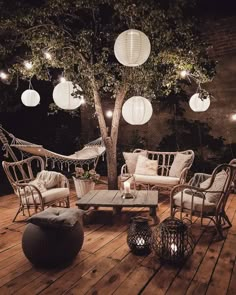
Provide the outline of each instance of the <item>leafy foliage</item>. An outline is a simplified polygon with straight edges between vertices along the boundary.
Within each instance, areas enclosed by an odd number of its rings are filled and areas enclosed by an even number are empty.
[[[118,2],[113,0],[86,1],[78,0],[55,0],[35,1],[25,0],[16,2],[13,6],[11,1],[2,1],[0,5],[3,12],[0,21],[0,37],[5,41],[1,44],[0,51],[1,66],[8,69],[13,80],[18,75],[25,78],[29,78],[36,74],[38,79],[53,79],[53,69],[60,69],[68,79],[81,84],[87,99],[92,97],[92,87],[90,78],[93,74],[102,93],[108,93],[115,97],[119,88],[124,81],[128,84],[129,95],[136,93],[151,98],[156,98],[180,91],[179,70],[186,69],[198,76],[200,82],[207,82],[214,73],[214,65],[208,58],[206,52],[206,46],[196,34],[197,23],[192,16],[193,10],[193,1],[180,0],[170,1],[156,1],[152,0],[142,1],[123,0]],[[150,57],[144,65],[132,69],[124,67],[117,62],[113,50],[115,40],[119,33],[129,28],[135,28],[144,31],[150,39],[152,48]],[[33,62],[32,70],[26,70],[23,63],[24,59]],[[50,52],[52,59],[48,60],[44,57],[44,52]]]

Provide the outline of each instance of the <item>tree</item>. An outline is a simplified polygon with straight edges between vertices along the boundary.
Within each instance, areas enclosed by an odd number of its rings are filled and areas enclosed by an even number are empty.
[[[0,36],[3,41],[0,47],[0,66],[7,68],[13,82],[19,77],[23,80],[34,76],[38,79],[52,79],[55,69],[63,72],[67,79],[80,85],[86,98],[94,105],[102,137],[106,147],[109,188],[117,188],[117,140],[122,106],[125,98],[135,95],[142,95],[150,99],[158,99],[180,91],[181,87],[179,72],[184,69],[198,76],[200,82],[207,82],[213,76],[212,65],[207,56],[206,45],[199,39],[199,35],[196,29],[198,25],[193,17],[194,10],[193,1],[183,0],[156,1],[152,0],[140,1],[122,0],[118,2],[114,0],[53,0],[35,1],[25,0],[14,3],[5,0],[0,2],[0,7],[2,15],[0,21]],[[149,37],[151,44],[151,54],[148,60],[141,66],[130,68],[119,64],[114,55],[114,42],[118,35],[129,28],[134,28],[142,31]],[[109,97],[114,100],[113,116],[110,130],[108,131],[104,117],[103,108],[103,97]],[[31,61],[33,66],[31,70],[24,69],[23,60]],[[44,52],[50,52],[52,59],[45,59]]]

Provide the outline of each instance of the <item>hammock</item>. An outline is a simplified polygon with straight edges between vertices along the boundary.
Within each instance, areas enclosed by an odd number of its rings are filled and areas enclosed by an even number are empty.
[[[41,145],[36,144],[16,138],[16,137],[8,132],[0,125],[0,139],[3,144],[3,148],[6,152],[6,156],[11,155],[14,161],[18,161],[14,153],[11,148],[13,147],[18,149],[21,153],[23,159],[24,157],[31,155],[35,155],[43,157],[46,159],[46,167],[50,163],[52,164],[52,168],[54,168],[56,164],[62,170],[64,166],[68,168],[68,172],[71,165],[80,166],[86,165],[89,167],[92,163],[95,169],[100,156],[104,156],[105,151],[105,147],[101,137],[85,145],[84,148],[78,151],[73,154],[68,156],[59,154],[49,150],[45,148]],[[4,133],[4,132],[13,139],[10,145]]]

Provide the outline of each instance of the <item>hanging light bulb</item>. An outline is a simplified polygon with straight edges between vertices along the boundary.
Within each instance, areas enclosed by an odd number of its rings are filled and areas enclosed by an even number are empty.
[[[5,72],[1,71],[0,74],[0,78],[4,80],[6,80],[8,76]]]
[[[59,81],[60,79],[60,83],[63,83],[67,81],[65,77],[61,76],[63,77],[60,77]]]
[[[47,51],[43,53],[45,54],[44,55],[46,59],[51,60],[52,59],[52,55]]]
[[[106,117],[109,118],[111,118],[113,116],[113,112],[110,110],[109,109],[106,113]]]
[[[236,114],[232,114],[231,117],[232,120],[235,121],[236,121]]]
[[[33,65],[31,62],[25,61],[24,64],[25,68],[28,70],[32,69]]]
[[[81,99],[81,104],[85,104],[86,102],[83,96]]]
[[[179,74],[182,79],[183,77],[183,79],[187,77],[189,73],[187,72],[189,71],[183,70],[179,73]]]

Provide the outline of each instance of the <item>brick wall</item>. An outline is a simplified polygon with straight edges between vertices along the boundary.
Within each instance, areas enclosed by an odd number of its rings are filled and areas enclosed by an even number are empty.
[[[203,27],[203,38],[213,46],[209,46],[209,51],[210,55],[214,58],[216,58],[236,53],[236,16],[229,16],[231,17],[226,17],[224,18],[207,20]]]

